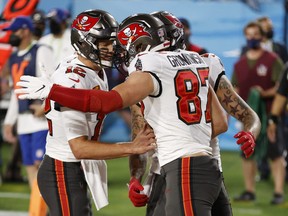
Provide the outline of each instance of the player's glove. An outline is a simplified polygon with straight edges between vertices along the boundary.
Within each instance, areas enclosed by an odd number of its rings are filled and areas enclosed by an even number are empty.
[[[238,133],[234,136],[234,138],[238,138],[237,143],[237,144],[241,145],[241,149],[245,155],[246,158],[248,158],[253,154],[255,147],[255,139],[252,133],[250,132],[244,131],[242,131]]]
[[[52,87],[53,83],[46,77],[36,77],[25,75],[24,75],[20,77],[20,81],[15,85],[20,87],[22,88],[19,88],[15,89],[15,94],[18,94],[18,98],[21,99],[42,99],[42,100],[48,97],[50,90]]]
[[[133,177],[130,181],[129,184],[129,198],[135,207],[141,207],[146,205],[148,201],[148,196],[144,194],[139,193],[144,190],[144,188],[139,181],[139,180]]]

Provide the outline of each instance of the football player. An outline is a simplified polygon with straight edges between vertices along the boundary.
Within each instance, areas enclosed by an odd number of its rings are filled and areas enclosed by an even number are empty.
[[[147,205],[146,216],[155,215],[159,215],[157,216],[165,215],[165,198],[163,195],[163,191],[165,191],[165,182],[163,178],[160,174],[160,170],[156,154],[152,155],[152,159],[147,158],[148,154],[142,155],[132,155],[129,157],[130,163],[130,169],[131,177],[129,191],[129,197],[134,206],[138,207]],[[181,23],[178,18],[169,12],[165,11],[159,11],[150,14],[159,18],[164,23],[168,38],[170,39],[170,50],[185,49],[183,25]],[[230,201],[223,181],[221,185],[221,190],[217,199],[212,208],[212,215],[231,216],[232,212]],[[144,120],[139,107],[134,105],[131,109],[133,123],[132,132],[132,137],[136,135],[137,133],[145,124]],[[219,168],[222,175],[222,170],[220,154],[219,141],[217,137],[216,137],[210,141],[211,148],[212,146],[213,157],[218,160]],[[140,193],[144,188],[141,184],[140,181],[146,170],[146,165],[148,160],[152,161],[150,168],[150,172],[144,181],[146,184],[150,184],[149,197],[144,193]],[[215,71],[209,71],[209,83],[214,87],[217,82],[215,79],[218,79],[218,74],[222,74],[225,68],[221,67],[211,68]],[[226,115],[220,110],[216,115],[221,117],[222,123],[225,123]],[[205,57],[215,58],[217,57],[211,54]],[[214,127],[221,127],[221,124],[213,124]],[[216,107],[216,106],[212,104],[212,114]],[[212,115],[212,123],[215,119],[213,113]],[[213,62],[220,64],[218,60]],[[147,191],[147,185],[145,185],[145,191]]]
[[[92,215],[92,211],[87,188],[91,191],[97,210],[108,204],[107,195],[106,163],[104,159],[116,158],[126,156],[135,152],[142,153],[155,148],[151,143],[155,143],[154,135],[151,129],[145,127],[133,143],[126,143],[110,145],[98,142],[100,132],[102,123],[105,117],[104,113],[95,113],[83,112],[70,109],[55,101],[48,99],[45,102],[45,114],[48,121],[49,129],[46,146],[46,154],[40,167],[37,178],[40,191],[50,210],[50,214],[55,216],[59,215]],[[71,43],[78,54],[73,55],[62,61],[58,68],[53,74],[51,79],[55,84],[78,89],[93,89],[93,91],[108,91],[108,86],[107,79],[104,68],[111,66],[113,51],[113,44],[116,38],[116,32],[118,24],[114,18],[107,12],[100,10],[89,10],[81,13],[76,17],[72,24],[71,37]],[[85,160],[87,159],[98,159],[96,160]]]
[[[146,215],[165,215],[165,199],[163,196],[163,191],[165,191],[165,182],[159,173],[159,170],[157,164],[157,158],[152,156],[152,163],[150,166],[150,171],[155,174],[150,176],[154,180],[145,180],[148,184],[152,184],[152,189],[150,189],[149,197],[145,194],[140,192],[144,190],[144,188],[141,184],[140,181],[146,169],[147,158],[147,154],[143,155],[134,155],[130,156],[130,167],[131,177],[129,191],[129,198],[135,206],[145,206],[147,203],[147,210]],[[171,43],[170,50],[185,49],[183,39],[183,27],[178,19],[172,14],[166,11],[160,11],[152,13],[152,14],[160,19],[165,25],[166,32]],[[223,93],[218,86],[219,81],[223,78],[225,79],[225,70],[219,58],[213,54],[207,54],[200,56],[205,60],[209,67],[209,83],[214,89],[220,97]],[[220,193],[212,208],[212,215],[231,216],[232,212],[230,201],[223,180]],[[140,109],[136,106],[132,106],[132,111],[134,123],[132,129],[136,128],[136,132],[144,124],[144,120],[141,117],[141,113],[136,109]],[[217,159],[221,173],[222,175],[222,170],[220,154],[219,141],[216,136],[210,143],[213,153],[213,157]],[[227,112],[233,115],[232,110],[226,108]],[[238,96],[233,90],[233,97],[237,98]],[[246,150],[248,158],[251,153]],[[244,121],[236,116],[235,117],[241,121]],[[227,82],[229,80],[222,80],[223,82]],[[215,126],[220,127],[217,123]],[[146,185],[145,187],[145,192],[147,190]],[[216,113],[219,115],[222,113]]]
[[[97,91],[97,95],[91,91],[66,88],[55,85],[51,88],[51,84],[44,82],[34,81],[27,77],[21,77],[29,83],[18,83],[29,88],[17,91],[25,94],[20,98],[45,97],[58,101],[69,107],[84,111],[103,112],[108,112],[135,104],[143,100],[144,117],[153,129],[157,138],[157,155],[161,169],[161,173],[166,183],[165,204],[166,215],[186,215],[197,214],[206,216],[211,215],[212,204],[216,201],[221,188],[222,179],[217,162],[212,156],[212,150],[210,146],[211,134],[211,114],[209,109],[208,96],[209,89],[208,78],[209,67],[197,53],[181,50],[174,52],[167,51],[171,44],[165,30],[164,25],[158,18],[148,14],[137,14],[127,18],[120,24],[117,37],[118,41],[128,51],[130,64],[128,69],[130,74],[129,78],[123,83],[117,86],[111,92]],[[250,121],[245,125],[245,130],[251,131],[239,139],[239,143],[244,143],[248,156],[253,150],[254,142],[250,133],[257,137],[259,132],[260,122],[255,113],[241,100],[229,102],[229,106],[241,105],[237,111]],[[39,94],[40,85],[45,88]],[[74,98],[76,92],[80,97]],[[73,102],[69,101],[73,98]]]

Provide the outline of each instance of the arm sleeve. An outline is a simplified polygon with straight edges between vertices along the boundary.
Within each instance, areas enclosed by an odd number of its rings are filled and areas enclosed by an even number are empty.
[[[11,97],[8,109],[4,120],[4,124],[7,125],[13,125],[15,124],[18,117],[18,101],[16,96],[14,92],[15,91],[12,91],[11,96]]]
[[[94,112],[109,113],[123,108],[123,103],[122,99],[120,95],[116,90],[112,90],[108,92],[100,90],[93,90],[77,89],[64,87],[54,84],[48,96],[48,98],[57,102],[63,106],[67,107],[84,112]]]
[[[286,65],[285,70],[280,81],[280,83],[277,93],[278,93],[284,96],[288,96],[288,65]]]
[[[54,61],[53,60],[53,53],[52,48],[49,47],[45,45],[41,45],[38,49],[37,51],[36,60],[37,63],[36,68],[36,76],[39,77],[44,75],[45,76],[50,77],[54,71],[56,66]],[[41,68],[42,66],[42,70]]]
[[[277,58],[274,63],[272,67],[272,78],[273,82],[277,83],[275,82],[279,81],[280,76],[281,78],[281,73],[283,73],[284,64],[283,64],[281,59],[279,58]]]

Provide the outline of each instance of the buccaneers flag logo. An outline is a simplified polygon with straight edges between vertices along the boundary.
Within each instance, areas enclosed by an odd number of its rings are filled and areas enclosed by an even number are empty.
[[[121,29],[118,33],[118,38],[120,43],[124,46],[126,46],[128,43],[129,40],[131,44],[132,43],[136,41],[136,40],[142,37],[148,37],[152,38],[152,37],[149,32],[146,31],[146,27],[143,24],[139,23],[133,23]]]
[[[165,15],[166,18],[177,27],[180,28],[184,28],[182,23],[179,21],[179,19],[174,16],[170,15]]]
[[[83,15],[80,15],[74,20],[72,24],[72,28],[75,28],[81,31],[88,31],[101,19],[98,17],[93,17],[82,14]]]

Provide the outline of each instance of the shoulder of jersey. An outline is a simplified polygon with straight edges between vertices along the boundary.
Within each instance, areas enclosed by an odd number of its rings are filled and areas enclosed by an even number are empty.
[[[204,53],[206,54],[202,54],[201,56],[208,65],[212,64],[217,65],[222,65],[220,66],[224,68],[224,66],[220,58],[216,55],[212,53]]]
[[[213,53],[204,53],[206,54],[202,54],[201,56],[203,59],[207,59],[212,60],[218,58],[218,56],[217,56]]]
[[[53,79],[55,83],[62,84],[66,86],[76,86],[81,85],[81,82],[85,82],[86,72],[85,68],[74,64],[63,64],[59,66],[59,67],[55,72],[53,75],[52,79]]]

